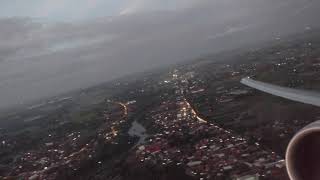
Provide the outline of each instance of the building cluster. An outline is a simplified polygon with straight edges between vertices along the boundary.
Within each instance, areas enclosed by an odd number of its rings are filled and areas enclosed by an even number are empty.
[[[228,130],[224,129],[213,123],[210,123],[199,117],[196,112],[184,96],[184,91],[180,84],[180,79],[172,82],[176,89],[175,95],[162,103],[158,108],[150,113],[151,120],[154,120],[154,128],[160,132],[149,138],[145,144],[138,147],[136,151],[136,156],[141,163],[151,163],[162,166],[174,165],[183,167],[187,175],[200,179],[224,179],[228,178],[241,179],[284,179],[285,169],[284,160],[275,153],[260,146],[259,143],[249,141]],[[174,76],[175,80],[178,77]],[[235,93],[242,93],[237,91]]]
[[[89,160],[93,157],[94,153],[95,141],[93,140],[84,144],[80,141],[81,135],[80,131],[74,133],[68,134],[65,138],[59,141],[54,141],[45,143],[43,147],[35,151],[29,151],[17,158],[15,166],[12,170],[11,174],[12,178],[16,177],[23,178],[31,180],[36,179],[55,179],[57,174],[55,173],[69,169],[72,171],[77,171],[81,165],[85,160]]]
[[[125,123],[128,115],[128,109],[127,104],[131,104],[135,102],[132,101],[127,103],[116,102],[108,101],[110,103],[117,106],[118,106],[115,111],[113,108],[113,110],[107,109],[104,113],[103,115],[105,119],[105,123],[102,125],[98,131],[98,136],[103,139],[107,143],[117,143],[114,141],[117,136],[118,136],[121,125]],[[118,108],[121,107],[121,109],[119,112]]]
[[[97,132],[96,138],[88,139],[82,136],[81,132],[73,132],[68,134],[62,138],[55,138],[54,135],[50,134],[45,138],[46,142],[36,150],[26,152],[20,156],[15,160],[15,164],[8,177],[3,177],[8,179],[17,177],[31,180],[44,179],[56,179],[57,173],[63,174],[64,171],[77,172],[87,161],[95,161],[96,152],[99,148],[99,144],[104,143],[109,143],[113,144],[117,143],[116,138],[121,125],[124,123],[128,113],[127,104],[117,102],[115,106],[121,106],[119,111],[119,107],[112,108],[108,107],[112,110],[104,111],[103,115],[105,123],[101,125]],[[101,161],[97,161],[96,164],[101,164]]]
[[[293,135],[305,126],[319,119],[320,115],[316,108],[304,104],[296,103],[289,101],[284,101],[277,97],[268,95],[240,84],[241,79],[248,76],[261,81],[292,88],[316,91],[320,91],[319,80],[319,69],[320,59],[317,53],[311,49],[317,44],[306,42],[299,45],[291,46],[284,48],[273,48],[265,52],[262,50],[254,50],[248,53],[244,56],[232,61],[211,62],[212,64],[195,68],[183,69],[183,71],[195,71],[195,78],[188,78],[188,87],[189,91],[187,95],[191,102],[201,113],[204,117],[212,119],[225,127],[236,130],[244,136],[256,139],[260,143],[276,152],[284,157],[286,147]]]

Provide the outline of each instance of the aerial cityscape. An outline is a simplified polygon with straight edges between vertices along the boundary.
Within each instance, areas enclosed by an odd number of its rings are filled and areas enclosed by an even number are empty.
[[[319,18],[320,1],[311,0],[108,0],[1,0],[0,5],[0,180],[320,180],[320,27]]]
[[[313,106],[289,101],[260,92],[240,83],[241,78],[249,77],[284,86],[316,90],[320,87],[318,82],[320,58],[316,55],[320,50],[320,42],[314,33],[311,37],[307,34],[295,41],[280,41],[260,49],[242,50],[210,55],[199,60],[178,64],[174,66],[119,79],[94,87],[68,93],[8,111],[3,111],[1,116],[0,143],[0,173],[1,179],[27,179],[31,180],[44,179],[108,179],[113,180],[142,179],[217,179],[254,180],[258,179],[275,180],[288,179],[285,161],[285,149],[292,136],[305,125],[320,118],[320,112]]]

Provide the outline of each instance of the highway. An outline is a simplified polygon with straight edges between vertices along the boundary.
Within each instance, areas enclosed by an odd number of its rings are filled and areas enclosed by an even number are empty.
[[[190,108],[192,115],[196,117],[199,122],[204,123],[208,123],[208,122],[200,117],[199,116],[194,109],[186,99],[185,98],[186,105],[187,103],[188,108]]]
[[[126,118],[128,114],[128,109],[126,104],[119,102],[114,102],[117,104],[123,107],[124,112],[123,113],[123,117],[121,118]]]

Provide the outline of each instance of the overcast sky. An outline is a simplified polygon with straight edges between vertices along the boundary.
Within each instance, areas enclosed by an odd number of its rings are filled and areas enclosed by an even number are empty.
[[[79,88],[83,88],[121,76],[195,57],[205,54],[238,47],[262,40],[272,40],[290,33],[300,32],[318,26],[317,22],[319,2],[310,0],[148,0],[30,0],[26,1],[14,0],[2,0],[0,6],[0,107],[16,104],[29,101]]]

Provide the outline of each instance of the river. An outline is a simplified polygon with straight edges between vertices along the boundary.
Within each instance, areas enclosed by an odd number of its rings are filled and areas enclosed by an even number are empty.
[[[139,138],[139,140],[136,145],[139,145],[144,143],[146,138],[149,136],[146,134],[146,130],[141,124],[136,121],[135,121],[131,123],[133,124],[132,125],[128,132],[130,136],[138,136]]]

